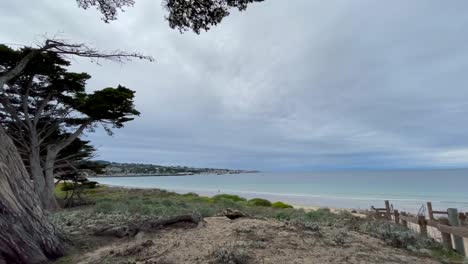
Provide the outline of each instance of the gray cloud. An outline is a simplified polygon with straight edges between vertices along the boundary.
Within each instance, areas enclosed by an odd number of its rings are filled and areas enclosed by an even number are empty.
[[[78,10],[74,1],[36,0],[7,0],[0,11],[0,19],[3,26],[0,36],[3,42],[29,44],[39,40],[41,34],[53,35],[61,31],[68,38],[93,44],[102,49],[137,50],[157,57],[158,63],[136,61],[121,65],[108,63],[98,66],[77,58],[71,69],[92,73],[89,90],[120,84],[137,90],[136,104],[143,115],[110,138],[101,131],[88,136],[99,148],[100,158],[108,160],[278,170],[295,170],[339,168],[459,167],[468,165],[468,126],[465,121],[468,110],[468,78],[467,15],[468,3],[460,0],[447,3],[425,0],[384,2],[367,0],[353,1],[285,1],[271,0],[253,5],[244,13],[234,13],[212,31],[197,36],[191,33],[181,34],[168,28],[160,2],[156,0],[140,0],[111,24],[101,22],[98,12]]]

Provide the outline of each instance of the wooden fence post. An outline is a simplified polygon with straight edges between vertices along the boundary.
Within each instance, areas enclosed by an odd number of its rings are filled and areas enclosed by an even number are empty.
[[[460,225],[458,211],[456,208],[449,208],[448,210],[447,208],[449,222],[451,226],[454,226],[459,227]],[[454,234],[454,239],[455,249],[456,251],[463,255],[465,255],[464,242],[462,237],[455,235]]]
[[[390,204],[388,200],[385,200],[386,216],[388,220],[391,220],[391,213]]]
[[[460,226],[464,226],[466,221],[467,216],[466,215],[465,213],[460,212],[459,215]]]
[[[408,229],[408,224],[406,220],[405,219],[401,219],[403,220],[401,221],[403,226],[407,227]],[[406,212],[401,212],[402,217],[403,216],[407,216]]]
[[[451,235],[450,233],[441,232],[442,242],[445,248],[452,250],[453,248],[452,242]],[[439,221],[440,224],[445,225],[450,225],[449,222],[450,221],[446,218],[440,218]]]
[[[432,204],[431,202],[427,202],[428,215],[430,220],[434,220],[434,218]]]
[[[394,210],[394,220],[396,224],[400,224],[400,215],[398,210]]]
[[[427,236],[427,225],[426,220],[424,216],[425,215],[419,215],[418,218],[418,222],[420,229],[420,234],[423,236]]]

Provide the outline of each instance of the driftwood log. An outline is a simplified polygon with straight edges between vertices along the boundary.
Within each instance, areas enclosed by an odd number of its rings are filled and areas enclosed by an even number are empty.
[[[187,214],[183,215],[178,215],[170,217],[162,218],[152,218],[139,221],[134,220],[124,225],[118,226],[111,226],[103,227],[99,228],[94,231],[94,235],[99,236],[112,236],[120,238],[127,237],[131,237],[135,236],[138,232],[143,231],[152,231],[164,228],[165,227],[180,223],[187,223],[192,224],[199,225],[203,223],[203,217],[198,214]]]
[[[222,212],[221,213],[220,215],[224,216],[232,220],[243,217],[248,217],[248,215],[238,210],[228,208]]]

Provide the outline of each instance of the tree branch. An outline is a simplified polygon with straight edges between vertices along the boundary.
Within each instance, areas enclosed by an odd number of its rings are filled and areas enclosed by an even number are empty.
[[[90,119],[84,123],[72,134],[64,140],[54,145],[53,149],[58,153],[61,150],[67,146],[77,138],[88,126],[92,124],[92,120]]]

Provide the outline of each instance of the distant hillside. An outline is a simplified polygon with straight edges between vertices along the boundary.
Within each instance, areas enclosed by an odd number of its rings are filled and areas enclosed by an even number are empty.
[[[97,160],[96,162],[107,165],[102,175],[169,175],[182,175],[205,174],[226,174],[249,173],[253,173],[258,171],[236,170],[225,169],[211,168],[196,168],[184,166],[166,166],[151,164],[125,163],[120,163]]]

